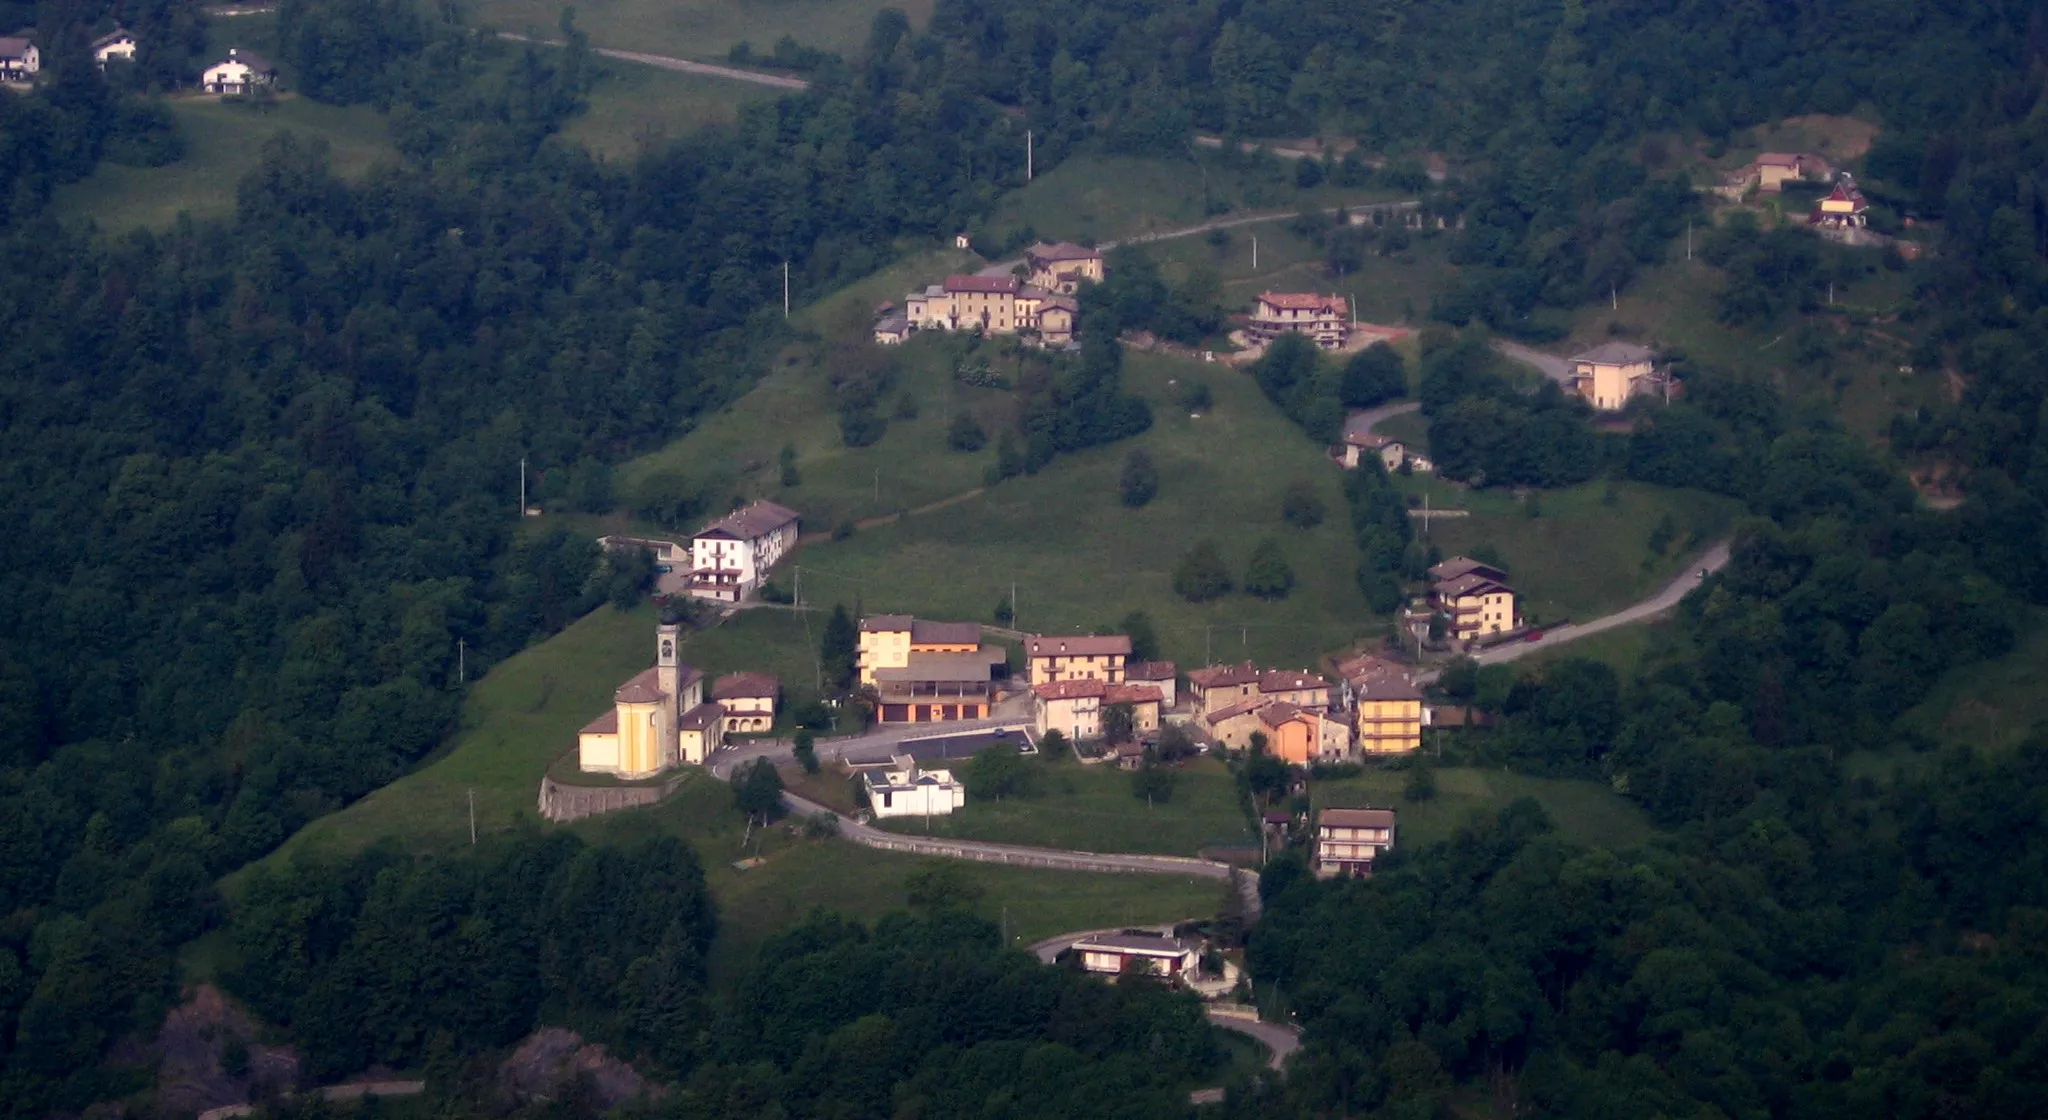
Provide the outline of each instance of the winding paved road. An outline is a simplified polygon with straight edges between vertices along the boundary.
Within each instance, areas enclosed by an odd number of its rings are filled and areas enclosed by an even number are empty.
[[[1534,368],[1547,377],[1569,388],[1572,378],[1571,363],[1566,359],[1509,340],[1496,338],[1490,343],[1493,349],[1504,356]]]
[[[1701,554],[1689,561],[1685,569],[1656,593],[1619,611],[1581,623],[1570,623],[1544,629],[1541,641],[1509,641],[1479,652],[1473,659],[1483,665],[1509,662],[1567,643],[1612,629],[1648,619],[1676,607],[1685,596],[1704,582],[1707,576],[1724,568],[1730,560],[1730,540],[1724,539],[1712,544]],[[1429,683],[1438,677],[1437,671],[1417,675],[1419,683]]]
[[[739,81],[789,90],[806,90],[811,83],[803,79],[728,66],[693,61],[667,56],[608,48],[592,47],[593,53],[606,57],[638,63],[668,70]],[[500,38],[544,46],[559,47],[566,45],[562,41],[536,38],[511,32],[499,32]]]
[[[1266,1046],[1270,1053],[1268,1066],[1276,1072],[1283,1071],[1286,1060],[1300,1045],[1300,1028],[1289,1024],[1280,1024],[1230,1015],[1212,1009],[1206,1012],[1206,1018],[1212,1025],[1246,1035]]]

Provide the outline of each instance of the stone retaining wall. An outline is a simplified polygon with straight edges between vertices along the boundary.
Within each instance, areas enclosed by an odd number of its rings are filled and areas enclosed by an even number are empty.
[[[539,788],[538,811],[544,819],[559,822],[569,822],[616,811],[655,804],[673,792],[682,780],[681,774],[657,786],[578,786],[565,784],[544,776]]]

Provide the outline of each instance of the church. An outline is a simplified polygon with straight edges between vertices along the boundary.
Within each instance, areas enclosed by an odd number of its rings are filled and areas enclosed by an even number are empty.
[[[582,729],[578,742],[579,766],[584,772],[610,774],[627,780],[648,777],[684,763],[701,765],[723,742],[725,709],[718,703],[705,701],[704,673],[679,661],[680,625],[664,619],[657,629],[656,664],[631,678],[614,691],[614,707]]]

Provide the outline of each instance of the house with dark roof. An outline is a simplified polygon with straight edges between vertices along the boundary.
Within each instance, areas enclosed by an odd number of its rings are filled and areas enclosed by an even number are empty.
[[[901,334],[924,330],[968,330],[990,335],[1019,335],[1044,346],[1066,346],[1073,341],[1079,308],[1074,294],[1082,280],[1102,280],[1102,261],[1096,251],[1065,243],[1033,247],[1041,256],[1027,278],[995,270],[973,274],[956,274],[905,296]],[[884,339],[880,323],[875,337],[885,345],[901,339],[900,335]]]
[[[275,85],[278,77],[277,67],[263,55],[245,49],[230,48],[226,58],[205,69],[202,74],[201,87],[205,93],[227,95],[245,95],[261,88]]]
[[[89,47],[99,68],[104,71],[110,61],[132,62],[136,56],[138,45],[135,35],[126,29],[118,28],[93,40]]]
[[[1205,716],[1256,696],[1262,671],[1248,661],[1238,665],[1220,665],[1191,670],[1187,674],[1192,695],[1201,713]]]
[[[1110,685],[1100,679],[1067,679],[1036,684],[1033,688],[1035,725],[1040,736],[1055,730],[1074,743],[1102,737],[1101,711]]]
[[[1078,958],[1084,971],[1114,976],[1131,975],[1149,976],[1175,982],[1198,971],[1199,949],[1195,942],[1141,930],[1126,930],[1122,932],[1090,935],[1074,943],[1068,951]]]
[[[1338,663],[1342,704],[1350,710],[1355,741],[1360,752],[1369,756],[1411,752],[1421,747],[1421,733],[1426,720],[1423,704],[1423,693],[1407,667],[1375,656],[1365,655]]]
[[[1623,408],[1634,394],[1647,390],[1652,385],[1653,373],[1653,351],[1637,344],[1620,341],[1610,341],[1570,358],[1571,387],[1598,410],[1617,410]]]
[[[1127,662],[1125,668],[1125,683],[1146,685],[1159,690],[1163,709],[1171,709],[1177,704],[1177,667],[1173,661],[1150,661],[1146,662]]]
[[[1316,844],[1313,866],[1317,877],[1370,877],[1377,856],[1394,848],[1397,828],[1397,813],[1391,809],[1367,808],[1331,808],[1322,810],[1317,819]]]
[[[1007,665],[1007,653],[999,646],[982,644],[979,623],[921,620],[905,615],[864,616],[859,625],[857,666],[860,683],[874,689],[879,722],[928,722],[986,718],[990,713],[996,696],[997,668]]]
[[[1125,635],[1042,635],[1027,637],[1024,643],[1030,682],[1033,686],[1055,681],[1079,679],[1100,680],[1115,683],[1124,680],[1126,662],[1132,650],[1131,639]]]
[[[1512,631],[1521,627],[1516,593],[1499,570],[1460,556],[1430,569],[1432,582],[1428,598],[1431,609],[1446,617],[1449,635],[1462,642]]]
[[[691,597],[734,604],[752,596],[767,581],[772,567],[793,549],[799,537],[800,515],[795,511],[766,500],[757,500],[707,525],[690,538],[690,572],[685,586]]]

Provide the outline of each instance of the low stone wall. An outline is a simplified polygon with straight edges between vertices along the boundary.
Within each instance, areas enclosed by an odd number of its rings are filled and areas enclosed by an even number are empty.
[[[539,788],[538,811],[544,819],[557,822],[569,822],[616,811],[656,804],[674,791],[682,781],[681,774],[657,786],[580,786],[561,783],[550,777],[543,777]]]

